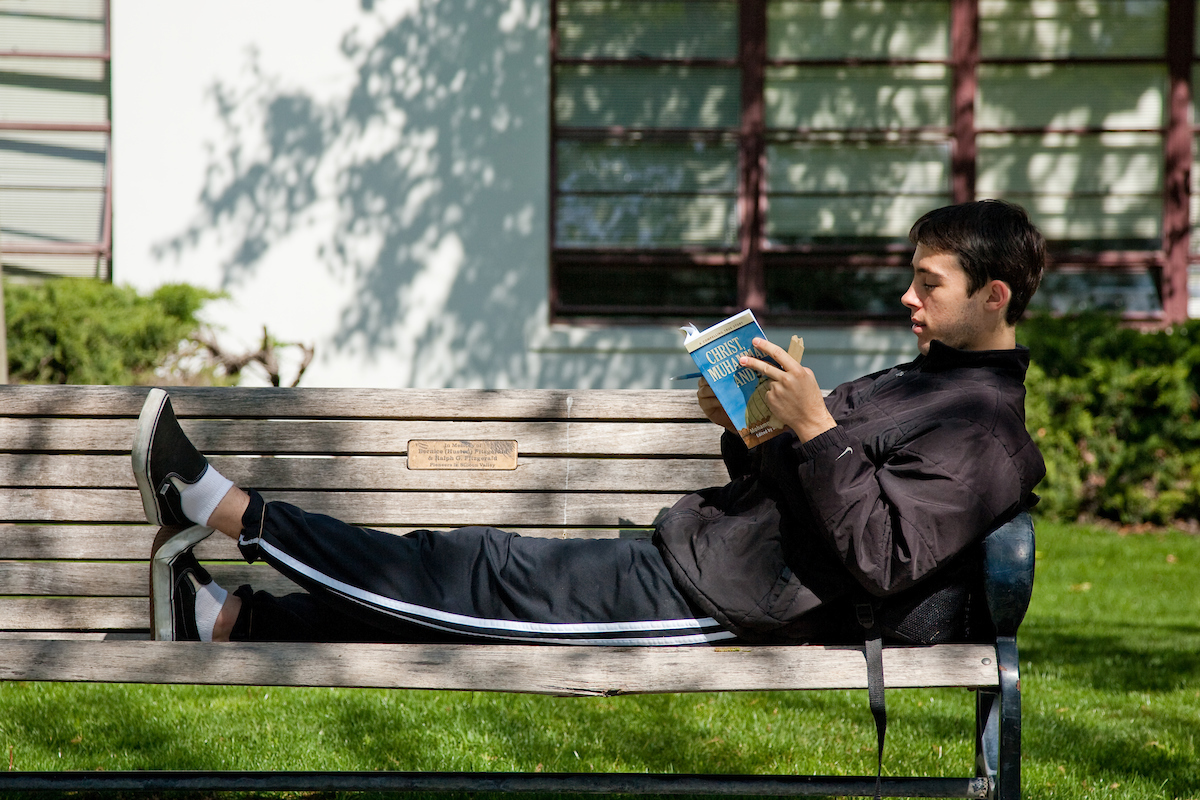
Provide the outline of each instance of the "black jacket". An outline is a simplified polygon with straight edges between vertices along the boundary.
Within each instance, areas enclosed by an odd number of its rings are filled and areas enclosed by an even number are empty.
[[[934,340],[926,357],[839,386],[825,401],[838,426],[803,444],[789,431],[748,452],[737,436],[726,432],[721,445],[732,483],[684,497],[660,521],[654,538],[677,585],[698,608],[744,638],[759,641],[800,641],[820,636],[822,614],[834,601],[865,592],[878,597],[895,595],[923,580],[978,540],[998,522],[1037,501],[1031,491],[1045,474],[1044,463],[1024,424],[1024,377],[1029,361],[1027,349],[979,352],[958,351]]]

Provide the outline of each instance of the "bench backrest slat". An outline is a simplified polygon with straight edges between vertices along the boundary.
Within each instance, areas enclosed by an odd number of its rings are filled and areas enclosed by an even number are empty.
[[[198,448],[207,454],[406,455],[410,440],[518,440],[520,453],[529,456],[636,456],[651,457],[692,456],[711,457],[720,454],[712,426],[693,422],[662,421],[651,424],[631,422],[508,421],[504,422],[404,420],[192,420],[181,420],[182,427]],[[0,451],[13,452],[114,453],[129,449],[136,423],[125,419],[46,419],[10,418],[0,429]]]
[[[433,529],[476,525],[509,526],[623,527],[652,525],[662,510],[674,504],[683,494],[673,493],[605,493],[519,492],[510,493],[448,492],[312,492],[293,491],[270,492],[270,499],[291,503],[314,513],[331,515],[355,525],[382,526],[399,523]],[[137,491],[78,489],[0,489],[0,506],[5,507],[7,520],[139,523],[146,519]],[[60,502],[68,494],[72,507],[64,512]]]
[[[11,633],[30,631],[60,631],[101,634],[106,638],[115,635],[134,634],[141,638],[148,638],[147,629],[148,601],[146,597],[34,597],[7,597],[0,604],[0,631]]]
[[[501,420],[541,419],[602,420],[703,420],[692,390],[526,390],[298,388],[294,389],[172,387],[173,405],[181,418],[194,417],[336,419],[456,419]],[[137,417],[148,390],[139,387],[79,386],[24,386],[0,388],[5,415],[41,417]]]
[[[222,473],[239,484],[265,490],[287,489],[372,490],[539,491],[556,488],[599,491],[630,489],[677,492],[724,483],[728,479],[723,464],[712,458],[647,459],[643,458],[544,458],[521,455],[515,471],[453,470],[408,470],[406,454],[395,456],[331,456],[327,458],[252,458],[237,456],[211,456],[210,461]],[[15,488],[75,487],[82,488],[129,488],[131,481],[129,456],[26,453],[0,453],[0,486]]]
[[[4,586],[6,592],[14,595],[104,597],[137,597],[146,594],[148,574],[145,564],[140,562],[48,562],[41,564],[22,562],[0,562],[0,586]],[[299,591],[298,587],[275,570],[261,565],[250,565],[234,562],[219,567],[223,582],[231,588],[246,583],[275,594]]]
[[[0,523],[0,559],[30,559],[39,561],[47,559],[129,560],[146,558],[157,528],[148,524],[136,525],[80,525],[60,524],[48,525]]]

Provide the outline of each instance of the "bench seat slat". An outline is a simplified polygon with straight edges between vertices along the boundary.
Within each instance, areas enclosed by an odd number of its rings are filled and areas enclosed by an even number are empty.
[[[680,422],[643,423],[629,422],[572,422],[546,421],[482,422],[381,420],[313,421],[239,420],[183,420],[180,424],[199,450],[208,454],[307,454],[404,455],[410,440],[428,439],[517,440],[519,453],[527,455],[674,456],[719,456],[719,437],[712,423]],[[86,420],[0,418],[0,452],[71,452],[128,453],[137,423],[131,419]]]
[[[537,491],[556,488],[580,491],[662,491],[683,492],[728,481],[723,462],[715,458],[662,459],[608,458],[555,458],[521,456],[516,470],[409,470],[404,456],[254,458],[216,455],[209,459],[217,470],[238,484],[263,490],[320,487],[324,490],[401,490],[414,489],[472,491]],[[24,453],[0,455],[0,487],[26,487],[134,488],[129,456]]]
[[[414,527],[449,528],[476,525],[498,526],[634,527],[652,525],[659,512],[673,505],[682,494],[573,493],[535,492],[499,493],[458,492],[289,492],[263,493],[269,500],[283,500],[315,513],[328,514],[351,523],[366,526],[399,522]],[[0,521],[122,522],[135,523],[146,521],[139,494],[136,490],[56,489],[0,489]]]
[[[860,649],[813,646],[773,647],[673,648],[542,647],[532,659],[527,645],[413,645],[249,643],[219,645],[185,642],[4,640],[0,642],[0,680],[33,680],[359,687],[521,692],[567,696],[588,696],[664,692],[761,691],[792,689],[866,689],[865,661]],[[888,648],[884,654],[884,676],[890,688],[949,686],[995,686],[998,680],[994,648],[987,645],[943,645],[934,647]]]

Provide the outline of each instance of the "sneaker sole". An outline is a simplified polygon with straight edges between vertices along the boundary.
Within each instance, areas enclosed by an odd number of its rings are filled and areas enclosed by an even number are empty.
[[[193,525],[183,530],[165,528],[159,531],[152,546],[150,577],[150,595],[152,638],[157,641],[173,641],[174,601],[172,564],[175,558],[211,535],[215,529],[205,526]]]
[[[132,451],[132,468],[148,521],[161,526],[163,521],[157,502],[156,493],[149,476],[149,453],[158,421],[168,397],[167,393],[160,389],[155,388],[150,390],[139,416]]]

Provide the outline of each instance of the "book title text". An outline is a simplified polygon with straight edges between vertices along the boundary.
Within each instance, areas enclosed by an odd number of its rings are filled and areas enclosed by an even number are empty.
[[[720,343],[706,352],[705,357],[712,366],[704,369],[706,380],[711,384],[732,374],[735,384],[739,387],[757,380],[759,374],[747,367],[742,367],[739,360],[742,355],[749,355],[763,360],[766,356],[756,348],[742,346],[739,337],[733,337],[728,340]]]

